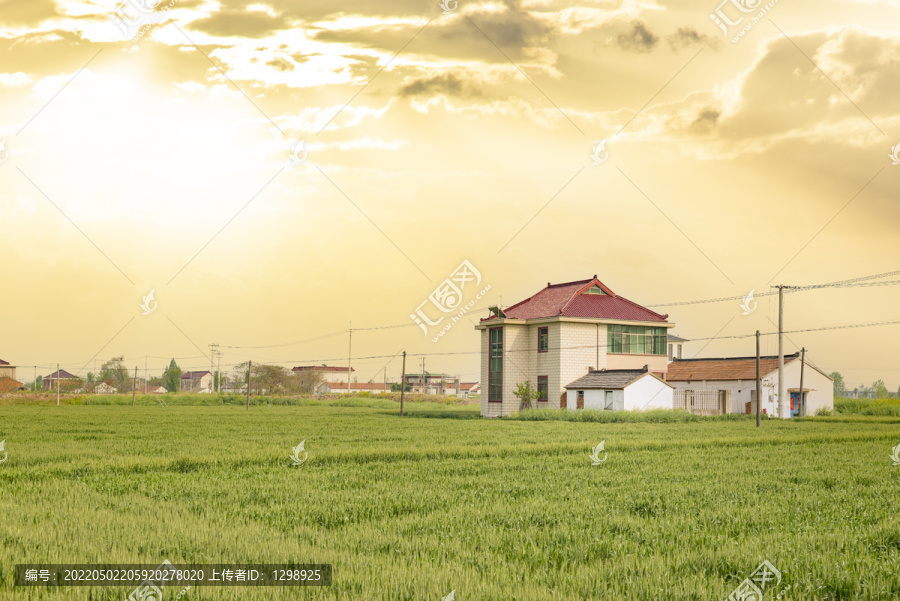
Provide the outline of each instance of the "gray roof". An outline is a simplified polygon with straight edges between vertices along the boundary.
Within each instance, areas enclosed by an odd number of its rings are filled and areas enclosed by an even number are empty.
[[[670,333],[668,333],[667,336],[667,340],[670,342],[685,342],[689,341],[689,340]]]
[[[623,389],[630,384],[649,373],[647,366],[642,369],[634,370],[592,370],[586,375],[576,380],[565,386],[566,389]],[[671,387],[671,385],[663,381],[666,384]]]

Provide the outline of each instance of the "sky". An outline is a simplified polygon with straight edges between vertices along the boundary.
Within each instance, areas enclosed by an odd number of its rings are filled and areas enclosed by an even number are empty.
[[[0,357],[19,367],[20,381],[61,368],[83,375],[114,355],[153,375],[174,357],[185,370],[209,367],[210,342],[219,344],[222,368],[247,360],[285,365],[352,363],[359,381],[399,379],[403,349],[409,371],[447,372],[475,382],[480,376],[478,322],[492,305],[509,306],[552,284],[597,277],[618,294],[669,315],[689,357],[752,356],[758,329],[764,354],[776,354],[777,301],[770,286],[831,283],[900,270],[899,204],[900,155],[900,0],[687,0],[340,1],[146,0],[0,0],[0,309],[4,313]],[[900,387],[900,330],[895,275],[857,285],[797,291],[785,295],[786,353],[805,346],[817,367],[842,373],[850,388],[882,378],[892,391]],[[419,327],[412,317],[420,307],[434,321],[441,313],[427,300],[462,264],[472,277],[458,293],[469,311],[439,338],[440,325]],[[755,293],[748,315],[738,297]],[[681,305],[671,303],[720,298],[728,301]]]

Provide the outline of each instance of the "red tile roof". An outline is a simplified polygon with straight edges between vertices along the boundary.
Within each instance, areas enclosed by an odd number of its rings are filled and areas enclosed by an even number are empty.
[[[77,377],[63,369],[60,369],[43,378],[44,380],[67,379],[73,379]]]
[[[202,379],[206,375],[210,375],[210,373],[207,369],[206,371],[193,371],[183,372],[180,379],[186,379],[190,380],[197,379]]]
[[[0,359],[0,365],[11,365],[7,361]]]
[[[11,378],[7,377],[2,377],[4,378],[0,378],[0,392],[7,392],[16,390],[23,386],[23,384]]]
[[[741,357],[739,358],[698,359],[675,360],[668,365],[666,381],[691,381],[752,380],[756,379],[756,357]],[[760,373],[763,378],[778,368],[778,356],[766,356],[760,358]],[[799,353],[785,356],[785,365],[799,358]]]
[[[641,306],[614,293],[595,277],[591,279],[553,285],[548,283],[547,287],[531,297],[507,308],[502,311],[508,318],[519,319],[533,319],[558,316],[629,321],[652,322],[666,322],[668,315],[662,315]],[[594,286],[600,287],[606,294],[584,294]],[[486,321],[497,319],[495,315],[481,320]]]

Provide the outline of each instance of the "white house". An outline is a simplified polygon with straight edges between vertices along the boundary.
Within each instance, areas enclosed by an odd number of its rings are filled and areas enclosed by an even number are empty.
[[[653,374],[645,367],[639,370],[592,370],[586,375],[566,385],[566,394],[564,408],[570,411],[581,409],[596,409],[617,411],[628,410],[673,409],[673,386]]]
[[[676,359],[669,365],[667,380],[675,386],[675,407],[688,409],[696,413],[756,413],[756,357],[738,357],[714,359]],[[784,418],[802,415],[815,415],[820,409],[833,410],[834,403],[833,380],[820,369],[807,360],[803,366],[803,401],[800,403],[800,382],[801,362],[799,353],[785,356],[784,370],[786,399]],[[778,356],[765,356],[760,358],[760,367],[762,395],[761,411],[770,415],[778,415]]]
[[[356,370],[350,367],[330,366],[324,364],[320,365],[300,366],[292,367],[292,372],[304,372],[311,371],[316,372],[321,375],[322,380],[326,382],[340,382],[347,383],[349,380],[348,374],[352,374]],[[356,385],[352,388],[356,389]]]
[[[496,417],[512,414],[520,409],[520,400],[514,396],[517,385],[527,381],[542,394],[536,405],[540,408],[560,408],[567,384],[595,369],[618,370],[638,370],[648,365],[648,371],[664,379],[667,369],[667,330],[675,325],[667,321],[668,315],[658,314],[616,294],[594,276],[590,279],[547,286],[531,297],[505,309],[491,307],[492,315],[480,321],[476,328],[481,331],[481,380],[489,388],[481,397],[481,416]]]
[[[92,391],[95,394],[114,394],[118,391],[116,388],[106,383],[101,381],[93,386]]]
[[[210,393],[212,381],[212,375],[210,371],[188,371],[181,374],[181,391],[185,391],[203,393]]]
[[[683,347],[689,340],[670,333],[667,336],[667,343],[668,348],[667,353],[668,361],[671,362],[675,359],[681,359],[683,354]]]

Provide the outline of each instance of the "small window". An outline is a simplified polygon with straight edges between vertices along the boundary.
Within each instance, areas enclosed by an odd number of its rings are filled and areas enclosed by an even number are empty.
[[[613,410],[613,392],[609,390],[605,391],[605,395],[604,410]]]
[[[590,288],[583,293],[586,294],[591,294],[606,295],[606,292],[600,287],[596,285],[595,285]]]
[[[538,327],[538,352],[547,352],[549,348],[549,327]]]
[[[549,398],[549,389],[548,376],[538,376],[537,381],[537,386],[539,394],[538,401],[541,402],[547,402]]]
[[[668,344],[668,360],[671,361],[673,360],[673,346],[670,342],[670,344]]]
[[[584,407],[584,392],[583,390],[579,390],[578,392],[577,390],[577,409],[583,409]]]

